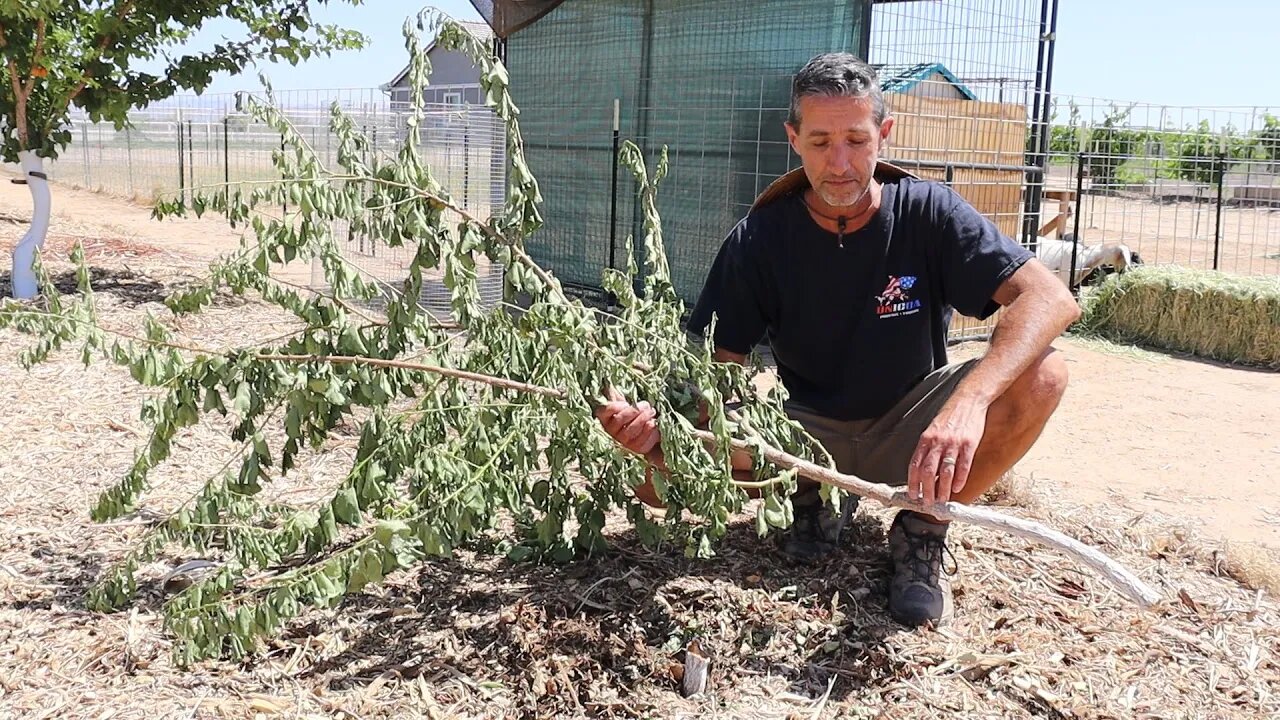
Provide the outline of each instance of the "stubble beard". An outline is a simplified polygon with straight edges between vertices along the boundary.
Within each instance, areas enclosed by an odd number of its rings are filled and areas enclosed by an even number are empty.
[[[823,189],[818,189],[817,194],[827,205],[834,208],[849,209],[857,205],[865,199],[870,190],[870,183],[866,183],[856,194],[842,193],[838,195],[833,194]]]

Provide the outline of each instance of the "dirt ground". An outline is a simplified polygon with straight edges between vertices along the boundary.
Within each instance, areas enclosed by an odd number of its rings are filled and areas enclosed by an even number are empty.
[[[178,252],[200,259],[212,259],[222,253],[235,250],[238,246],[240,234],[228,226],[224,219],[212,216],[168,219],[162,225],[152,218],[150,207],[130,202],[119,198],[68,187],[60,184],[52,184],[52,204],[51,237],[89,234],[143,241],[161,250]],[[7,176],[4,183],[0,183],[0,221],[11,225],[5,239],[9,249],[24,230],[31,213],[30,193],[25,186],[9,183]],[[94,233],[80,233],[86,229],[92,229]]]
[[[1209,535],[1233,541],[1262,543],[1280,549],[1280,434],[1280,374],[1148,352],[1135,352],[1097,342],[1066,339],[1056,344],[1064,353],[1072,374],[1067,395],[1040,439],[1016,469],[1065,502],[1109,505],[1169,515],[1198,525]],[[977,343],[960,347],[958,358],[981,351]]]
[[[391,717],[504,715],[795,717],[887,717],[870,708],[905,703],[910,717],[1264,717],[1278,710],[1274,600],[1231,581],[1218,540],[1280,548],[1280,375],[1074,339],[1059,341],[1073,374],[1069,394],[1040,441],[1016,469],[1025,502],[1016,509],[1104,546],[1168,593],[1189,595],[1154,618],[1138,619],[1123,601],[1052,553],[966,531],[957,550],[968,574],[961,605],[971,617],[954,630],[915,635],[891,630],[866,589],[883,586],[885,565],[870,541],[838,569],[786,570],[762,560],[763,548],[745,522],[716,566],[642,552],[623,535],[618,552],[598,564],[546,571],[459,560],[354,600],[341,615],[311,618],[256,665],[219,664],[188,675],[169,667],[158,610],[147,603],[103,620],[83,611],[79,595],[101,563],[137,537],[142,519],[98,528],[86,520],[90,500],[126,468],[135,449],[138,391],[119,371],[68,358],[24,372],[13,358],[25,339],[0,332],[0,408],[0,436],[0,589],[0,677],[0,717]],[[239,236],[216,219],[155,223],[148,210],[94,194],[55,186],[50,262],[65,256],[73,238],[83,239],[112,294],[112,311],[132,318],[159,298],[171,272],[189,272],[237,244]],[[672,627],[700,627],[723,657],[714,702],[683,701],[669,689],[670,655],[659,651]],[[183,328],[194,335],[271,329],[272,316],[229,306]],[[30,212],[25,188],[0,183],[0,253],[7,257]],[[171,476],[196,475],[218,447],[187,437]],[[859,529],[869,541],[882,539],[881,515]],[[741,621],[761,635],[739,647]],[[980,343],[957,346],[956,358],[981,352]],[[799,648],[787,645],[797,628],[807,628]],[[39,420],[47,431],[17,426]],[[1182,694],[1172,711],[1170,687]],[[832,591],[848,606],[837,612]],[[1045,599],[1042,580],[1057,590]]]

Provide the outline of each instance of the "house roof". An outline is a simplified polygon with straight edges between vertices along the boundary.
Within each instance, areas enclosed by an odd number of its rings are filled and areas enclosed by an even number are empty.
[[[873,66],[879,75],[883,92],[905,93],[936,73],[941,75],[969,100],[977,100],[977,96],[941,63],[920,63],[916,64],[882,64]]]
[[[459,25],[483,42],[490,42],[495,36],[491,27],[485,21],[458,21]],[[382,91],[398,84],[407,74],[410,68],[408,63],[391,80],[381,86]],[[430,53],[436,45],[436,38],[429,43],[424,52]]]
[[[494,38],[494,33],[491,27],[485,21],[458,21],[458,24],[462,26],[482,41],[488,41]]]

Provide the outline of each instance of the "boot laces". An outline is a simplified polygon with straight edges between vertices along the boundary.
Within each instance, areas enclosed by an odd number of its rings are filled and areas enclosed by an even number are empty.
[[[934,567],[949,575],[954,575],[958,569],[958,564],[943,536],[930,533],[911,533],[904,526],[903,530],[908,550],[907,570],[913,579],[933,584],[936,580]],[[951,559],[949,568],[944,562],[947,558]]]

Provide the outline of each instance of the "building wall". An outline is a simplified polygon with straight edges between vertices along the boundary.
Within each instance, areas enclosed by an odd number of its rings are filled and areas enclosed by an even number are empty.
[[[453,95],[457,95],[462,104],[483,105],[483,92],[479,85],[469,85],[465,86],[428,87],[424,89],[424,102],[429,105],[438,104],[445,104],[451,101]],[[410,100],[410,90],[405,87],[397,87],[391,89],[390,93],[393,109],[403,109],[408,107]]]
[[[1019,168],[1024,162],[1027,113],[1023,105],[991,103],[964,99],[924,97],[909,92],[886,94],[886,102],[895,119],[884,157],[919,176],[935,180],[945,180],[945,163],[976,164]],[[979,169],[959,167],[952,170],[952,187],[1010,237],[1017,239],[1021,217],[1024,176],[1020,170]]]
[[[456,51],[445,51],[434,47],[428,54],[431,64],[430,84],[437,85],[479,84],[479,71],[472,63],[469,57]]]
[[[904,94],[917,97],[945,98],[954,99],[967,99],[965,95],[948,79],[940,73],[935,72],[925,77],[920,83],[913,86]]]
[[[483,97],[479,84],[480,72],[466,55],[455,51],[445,51],[434,47],[428,54],[431,64],[431,72],[428,86],[424,92],[424,100],[429,104],[446,102],[446,95],[459,92],[462,96],[462,102],[468,104],[483,104]],[[409,102],[409,80],[407,74],[388,89],[394,108],[407,106]]]

